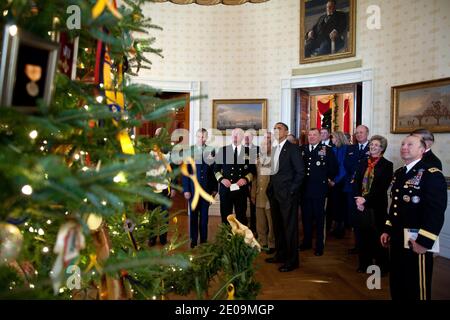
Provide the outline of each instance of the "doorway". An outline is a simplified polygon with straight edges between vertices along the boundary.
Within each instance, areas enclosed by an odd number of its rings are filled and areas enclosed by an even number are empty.
[[[312,128],[328,128],[332,131],[341,131],[351,136],[355,127],[361,123],[362,103],[362,83],[353,83],[351,84],[325,86],[295,89],[294,95],[295,99],[294,124],[295,122],[294,131],[296,136],[299,137],[301,143],[305,145],[308,130]]]

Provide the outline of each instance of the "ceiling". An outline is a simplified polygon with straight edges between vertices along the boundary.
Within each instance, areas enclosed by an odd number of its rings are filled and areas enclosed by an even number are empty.
[[[215,5],[219,4],[230,5],[239,5],[247,3],[253,3],[253,4],[266,2],[270,0],[153,0],[153,2],[170,2],[176,4],[183,4],[181,5],[189,4],[208,5]]]

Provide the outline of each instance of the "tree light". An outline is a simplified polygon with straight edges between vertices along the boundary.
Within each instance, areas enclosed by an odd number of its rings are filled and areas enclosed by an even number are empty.
[[[32,130],[29,134],[29,137],[32,139],[36,139],[38,135],[38,132],[36,130]]]
[[[43,234],[44,236],[44,231],[41,227],[40,229],[39,227],[38,234],[42,236]]]
[[[12,37],[16,36],[18,29],[16,25],[11,25],[9,28],[9,32]]]
[[[124,171],[123,173],[122,171],[118,173],[113,179],[114,182],[117,183],[125,183],[127,182],[126,177],[124,173]]]
[[[49,226],[52,222],[51,220],[47,220],[46,222]]]
[[[47,247],[43,247],[42,252],[44,253],[48,253],[49,252],[49,248]]]
[[[33,192],[33,190],[31,186],[30,185],[27,185],[23,186],[21,190],[23,194],[27,195],[31,195]]]
[[[102,103],[103,101],[103,96],[98,96],[97,95],[96,100],[98,103]]]

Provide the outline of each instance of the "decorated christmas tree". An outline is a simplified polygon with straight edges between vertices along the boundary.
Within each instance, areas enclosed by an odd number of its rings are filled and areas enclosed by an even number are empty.
[[[177,216],[167,214],[171,200],[155,191],[154,184],[167,184],[175,190],[181,190],[175,180],[189,166],[186,162],[177,167],[166,161],[161,151],[171,147],[165,136],[141,137],[134,132],[146,121],[160,120],[171,110],[185,105],[181,100],[159,100],[155,95],[158,91],[147,86],[133,83],[130,79],[142,69],[151,67],[151,57],[162,58],[161,50],[153,47],[154,40],[148,32],[159,29],[142,12],[143,0],[123,0],[120,7],[110,0],[51,1],[9,0],[0,3],[2,38],[0,81],[0,251],[0,298],[89,299],[163,299],[172,294],[186,295],[195,291],[198,298],[224,298],[232,284],[235,298],[255,298],[259,288],[253,277],[253,263],[258,251],[247,243],[243,233],[221,224],[216,240],[192,251],[180,250],[186,242],[186,236],[177,233]],[[157,248],[148,246],[150,237],[168,232],[172,235],[165,246]],[[220,286],[213,295],[207,294],[212,278],[220,280]],[[147,173],[162,167],[166,169],[156,176]],[[143,207],[142,203],[152,203],[151,209]]]

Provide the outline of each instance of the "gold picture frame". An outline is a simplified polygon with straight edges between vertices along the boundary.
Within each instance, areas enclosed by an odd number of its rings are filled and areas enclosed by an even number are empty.
[[[396,86],[391,88],[391,133],[409,133],[415,129],[420,128],[425,128],[435,133],[446,133],[450,132],[450,78],[444,78],[433,80]]]
[[[342,0],[338,1],[332,18],[326,18],[326,8],[329,1],[325,0],[301,0],[300,11],[300,64],[304,64],[346,58],[355,56],[356,36],[356,0]],[[320,32],[312,33],[310,38],[309,31],[323,29],[319,27],[324,25],[326,19],[332,19],[329,29],[334,26],[338,29],[335,41],[328,41],[326,36],[320,36]]]
[[[224,133],[235,128],[242,128],[244,131],[249,130],[254,130],[258,133],[261,130],[267,129],[267,99],[215,99],[213,102],[213,117],[212,127],[215,129]]]

